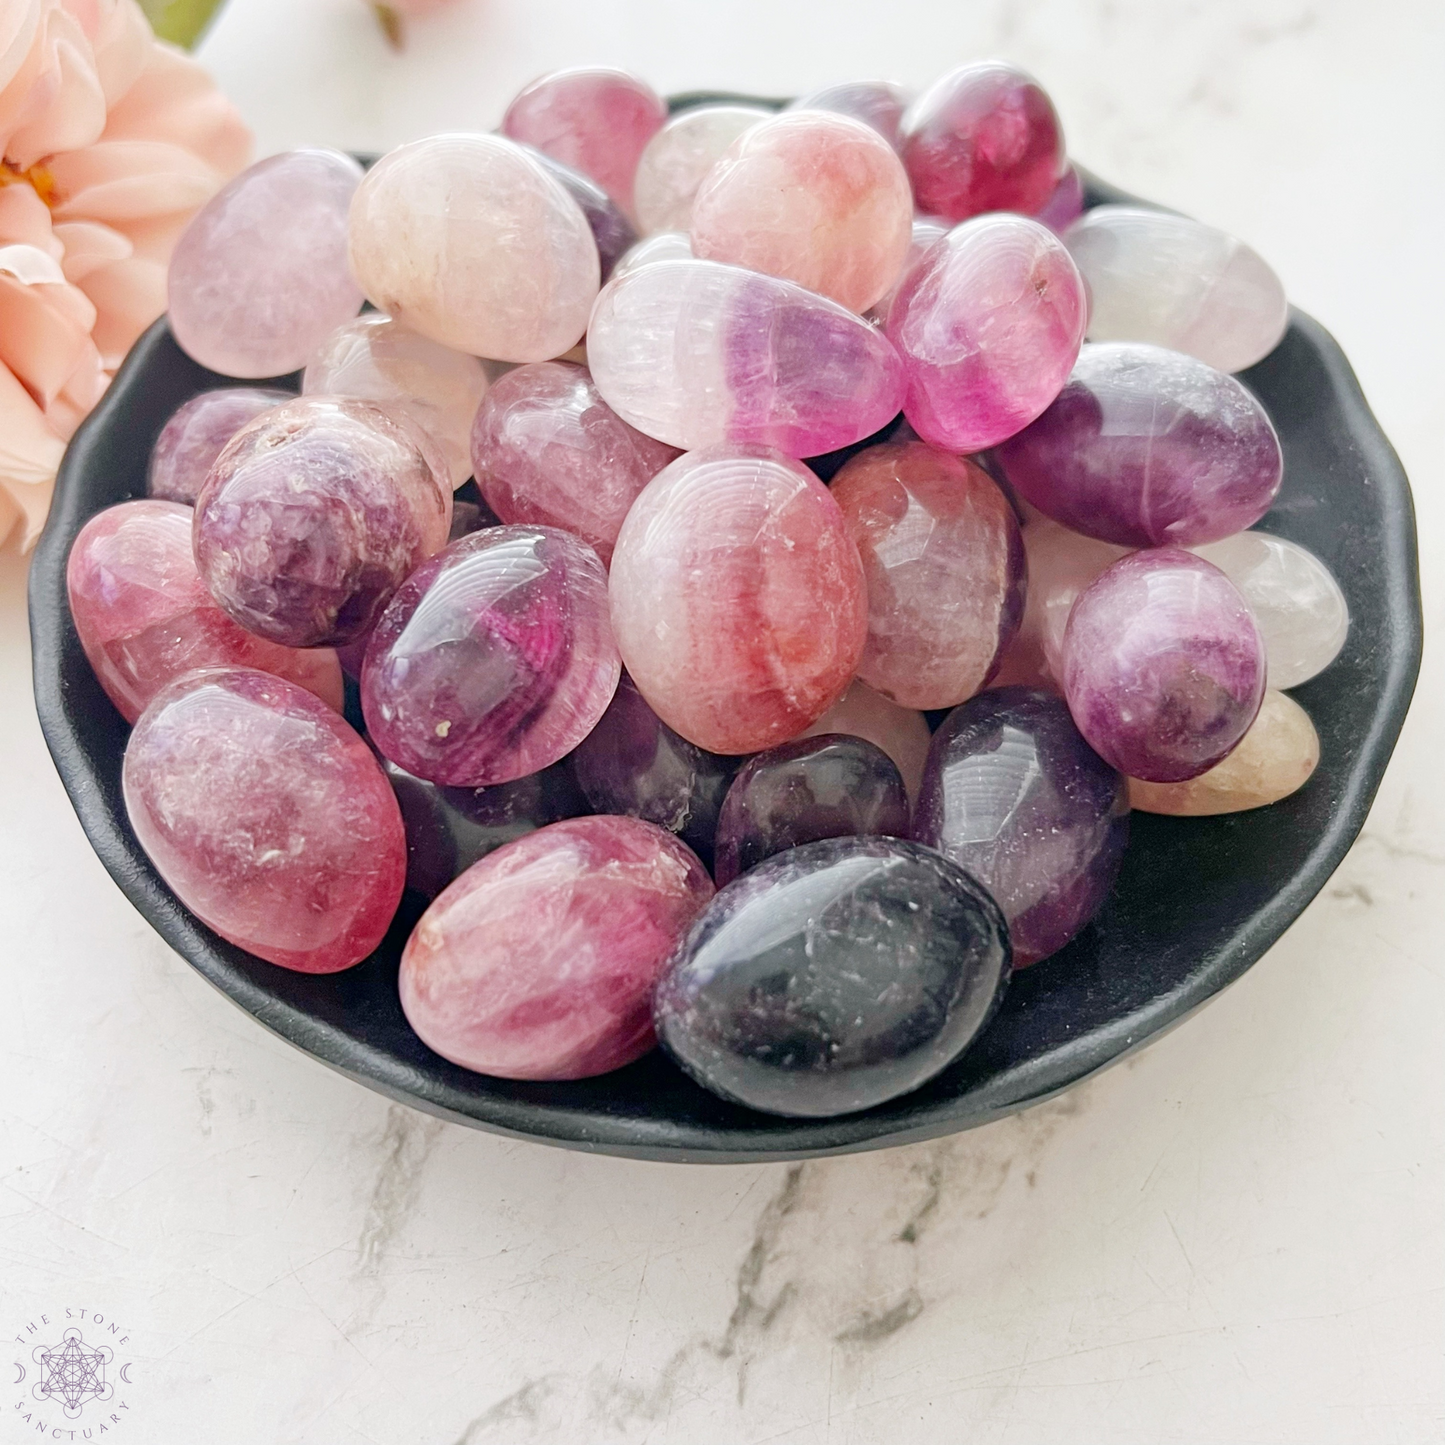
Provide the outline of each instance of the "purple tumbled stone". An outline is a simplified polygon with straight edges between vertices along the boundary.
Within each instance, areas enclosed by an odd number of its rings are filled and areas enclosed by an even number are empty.
[[[175,411],[162,430],[151,453],[147,476],[147,494],[152,497],[193,505],[216,458],[237,432],[264,412],[294,399],[295,394],[266,388],[234,387],[200,393]]]
[[[851,835],[906,837],[909,830],[909,799],[899,768],[879,747],[857,736],[833,734],[801,738],[759,754],[742,765],[723,802],[716,833],[715,876],[720,887],[773,855],[805,843]]]
[[[362,704],[368,732],[380,752],[414,775],[451,786],[476,787],[512,781],[556,762],[583,740],[603,714],[617,686],[621,663],[609,620],[606,574],[595,552],[570,534],[552,528],[512,525],[484,530],[463,538],[417,569],[399,590],[371,637],[362,673]]]
[[[638,241],[638,235],[631,222],[621,208],[602,187],[589,177],[545,152],[530,146],[525,146],[542,167],[558,181],[578,205],[587,221],[598,249],[601,281],[605,282],[622,255]]]
[[[1250,527],[1267,511],[1281,483],[1283,460],[1278,438],[1262,405],[1237,379],[1188,356],[1143,343],[1103,343],[1085,345],[1067,385],[1037,421],[999,447],[995,455],[1011,486],[1026,501],[1069,528],[1104,541],[1131,547],[1188,546],[1218,540]]]
[[[851,116],[863,122],[876,131],[896,149],[900,146],[900,125],[909,101],[908,92],[894,82],[878,80],[861,80],[839,83],[823,87],[793,101],[785,108],[789,110],[808,109],[824,110]]]
[[[1081,214],[1084,208],[1085,192],[1083,181],[1077,166],[1070,164],[1046,204],[1035,214],[1035,218],[1060,236]]]
[[[273,641],[295,647],[341,644],[367,633],[407,574],[445,543],[450,525],[452,494],[448,479],[438,477],[409,427],[371,404],[315,396],[298,398],[261,416],[236,435],[216,462],[196,503],[193,535],[197,567],[216,601],[242,626]]]
[[[1050,956],[1075,936],[1100,909],[1118,874],[1129,832],[1127,781],[1086,743],[1059,697],[1021,686],[986,690],[953,710],[935,733],[914,820],[913,837],[941,852],[980,881],[1000,905],[1008,922],[1017,968]]]
[[[1265,691],[1265,649],[1255,619],[1241,594],[1217,567],[1182,549],[1166,548],[1130,554],[1105,569],[1075,602],[1064,637],[1061,684],[1075,723],[1096,752],[1127,775],[1153,782],[1178,782],[1198,776],[1226,757],[1245,735],[1260,707]]]

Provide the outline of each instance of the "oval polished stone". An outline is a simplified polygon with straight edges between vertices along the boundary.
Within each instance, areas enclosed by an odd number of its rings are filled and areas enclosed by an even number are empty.
[[[1265,688],[1265,646],[1246,602],[1221,571],[1187,551],[1169,548],[1134,553],[1109,566],[1076,600],[1065,633],[1061,684],[1074,720],[1087,741],[1107,761],[1129,776],[1155,782],[1179,782],[1198,776],[1228,756],[1255,719]]]
[[[636,818],[584,817],[552,824],[504,846],[469,869],[436,899],[417,925],[403,953],[398,983],[406,1019],[430,1048],[463,1067],[503,1078],[560,1080],[591,1077],[629,1064],[655,1045],[649,1006],[654,984],[671,952],[713,893],[713,884],[698,859],[672,834]]]
[[[906,418],[921,438],[947,450],[972,453],[998,444],[1036,419],[1060,393],[1078,356],[1088,311],[1079,273],[1059,239],[1042,225],[1023,216],[988,215],[960,225],[927,251],[906,276],[890,306],[886,332],[903,357],[907,376]]]
[[[977,464],[917,442],[874,446],[857,454],[838,472],[830,486],[862,558],[868,589],[868,638],[857,674],[867,685],[907,708],[930,709],[952,707],[982,688],[1017,629],[1024,610],[1026,579],[1023,544],[1016,516],[996,484]]]
[[[66,566],[70,613],[86,656],[107,695],[129,723],[134,723],[151,699],[168,683],[194,668],[229,665],[255,668],[297,683],[340,713],[344,699],[341,670],[334,650],[284,648],[246,631],[220,609],[200,579],[192,552],[192,509],[178,503],[147,499],[121,503],[90,518],[73,542]]]
[[[609,564],[622,521],[648,481],[679,455],[677,449],[645,435],[627,424],[605,403],[585,366],[546,361],[517,368],[500,378],[476,414],[471,434],[471,460],[479,489],[501,521],[555,526],[580,536]]]
[[[852,678],[866,639],[867,603],[863,570],[840,510],[828,490],[805,468],[774,451],[719,448],[684,455],[653,479],[630,511],[619,536],[609,580],[613,625],[627,670],[650,705],[667,724],[699,747],[721,754],[752,753],[796,736],[834,704]]]
[[[645,236],[664,231],[688,232],[691,227],[693,202],[699,187],[717,162],[739,136],[774,114],[770,110],[748,105],[708,105],[689,108],[670,118],[648,142],[636,170],[635,200],[638,224]]]
[[[856,736],[835,734],[798,739],[754,756],[739,771],[723,801],[717,827],[715,877],[720,888],[778,852],[814,841],[849,836],[909,836],[909,798],[899,769],[882,749]]]
[[[746,130],[715,164],[696,192],[690,226],[693,250],[698,257],[739,266],[789,280],[861,313],[879,301],[893,286],[910,246],[913,205],[908,179],[894,149],[867,123],[827,111],[803,110],[781,114]]]
[[[196,214],[175,245],[168,266],[168,316],[176,341],[189,356],[212,370],[237,378],[275,377],[300,369],[327,334],[359,311],[364,298],[347,264],[348,211],[363,173],[356,160],[332,150],[306,149],[269,157],[238,175]]]
[[[870,126],[896,150],[901,142],[901,121],[909,101],[908,91],[891,81],[861,80],[825,86],[791,102],[786,109],[790,111],[805,109],[830,111],[850,116]]]
[[[705,751],[667,727],[647,703],[625,672],[604,716],[571,755],[572,770],[583,793],[595,812],[639,817],[676,833],[705,863],[711,866],[719,809],[737,768],[737,760]]]
[[[445,348],[379,313],[368,313],[342,326],[323,342],[307,365],[302,382],[303,394],[324,394],[369,402],[405,417],[441,451],[445,479],[453,489],[462,485],[471,475],[469,441],[471,422],[487,390],[487,375],[479,359]]]
[[[1308,781],[1319,761],[1319,738],[1308,715],[1293,699],[1274,689],[1267,691],[1258,716],[1236,748],[1221,763],[1190,781],[1157,784],[1130,778],[1129,795],[1132,806],[1142,811],[1182,816],[1206,816],[1247,810],[1271,804],[1299,790]]]
[[[1129,834],[1126,779],[1087,745],[1060,697],[1036,689],[1012,687],[988,690],[951,711],[934,736],[912,836],[944,854],[987,888],[1007,918],[1016,968],[1056,953],[1090,921],[1108,897],[1119,871]]]
[[[1221,539],[1252,525],[1268,510],[1280,485],[1284,466],[1279,441],[1262,404],[1235,379],[1181,353],[1143,344],[1112,343],[1085,345],[1066,387],[1037,421],[999,447],[995,456],[1012,488],[1032,506],[1074,530],[1126,547],[1183,546]]]
[[[1349,632],[1349,607],[1337,581],[1319,558],[1297,543],[1261,532],[1247,531],[1226,539],[1191,549],[1225,573],[1250,606],[1265,642],[1270,687],[1280,689],[1294,688],[1324,671],[1339,653]]]
[[[362,961],[381,943],[400,901],[406,872],[406,844],[398,805],[367,745],[333,710],[290,682],[243,667],[189,672],[155,696],[130,736],[123,764],[123,789],[129,821],[144,851],[183,904],[220,936],[271,963],[306,973],[332,973]]]
[[[893,300],[912,268],[932,245],[946,236],[951,228],[951,224],[934,217],[915,216],[912,222],[910,244],[902,264],[888,293],[865,314],[869,320],[881,326],[886,326],[888,312]]]
[[[193,506],[212,465],[235,433],[264,412],[294,399],[293,393],[268,388],[234,387],[203,392],[178,407],[164,426],[151,453],[147,474],[147,492],[149,496]]]
[[[840,734],[862,738],[874,744],[890,757],[898,768],[907,788],[910,799],[917,798],[931,739],[928,723],[922,712],[901,707],[855,678],[841,698],[800,736],[807,738],[827,734]]]
[[[682,1068],[707,1089],[748,1107],[795,1117],[827,1117],[871,1107],[914,1089],[946,1067],[972,1042],[994,1010],[1011,971],[1007,928],[997,906],[977,882],[933,850],[903,840],[849,838],[822,841],[776,855],[722,890],[697,920],[657,985],[654,1013],[659,1040]]]
[[[563,186],[524,148],[498,135],[452,134],[417,141],[388,153],[371,169],[357,191],[350,214],[350,264],[369,301],[402,324],[449,348],[498,361],[522,363],[558,357],[582,339],[600,282],[599,252],[585,216]]]
[[[437,476],[410,428],[370,404],[323,397],[300,397],[265,414],[239,432],[213,468],[195,507],[193,538],[197,568],[215,600],[246,629],[286,646],[305,647],[344,643],[368,632],[405,576],[446,542],[451,518],[451,489]]]
[[[1186,217],[1129,206],[1105,205],[1092,208],[1066,231],[1064,240],[1089,285],[1091,299],[1090,340],[1147,342],[1191,355],[1224,372],[1235,372],[1255,364],[1276,347],[1288,326],[1288,304],[1282,283],[1264,260],[1250,247],[1226,233]]]
[[[665,260],[694,260],[689,234],[678,231],[662,231],[645,238],[628,250],[618,262],[612,273],[613,277],[620,277],[644,266]]]
[[[408,772],[439,784],[472,787],[508,782],[557,762],[586,736],[604,712],[618,684],[620,664],[608,617],[606,574],[594,551],[574,537],[557,529],[515,525],[487,529],[460,539],[413,572],[397,593],[371,637],[363,667],[360,698],[368,732],[378,749]]]
[[[998,61],[962,66],[942,77],[911,105],[902,122],[902,153],[920,211],[958,221],[987,212],[1015,211],[1031,216],[1046,206],[1067,164],[1061,124],[1047,93],[1028,74]]]
[[[1086,197],[1084,184],[1077,166],[1070,164],[1046,204],[1035,214],[1035,218],[1061,237],[1082,213]]]
[[[847,308],[789,282],[712,261],[659,261],[612,280],[599,296],[588,334],[588,364],[601,395],[625,421],[650,436],[690,451],[724,442],[770,446],[796,457],[819,455],[862,440],[895,416],[904,398],[902,361],[886,338]]]

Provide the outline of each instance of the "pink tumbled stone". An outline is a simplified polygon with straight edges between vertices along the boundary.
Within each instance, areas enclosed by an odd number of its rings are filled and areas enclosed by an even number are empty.
[[[633,184],[639,159],[648,142],[667,120],[667,105],[645,82],[620,70],[579,68],[549,73],[523,89],[510,104],[500,127],[506,136],[533,146],[595,180],[630,215],[633,208]]]
[[[1085,197],[1084,183],[1077,166],[1071,164],[1067,168],[1044,207],[1035,214],[1034,218],[1061,236],[1067,229],[1083,212]]]
[[[504,845],[468,869],[436,899],[418,923],[403,953],[399,981],[402,1010],[425,1044],[462,1068],[511,1079],[558,1080],[591,1077],[629,1064],[655,1046],[650,1004],[653,987],[672,951],[715,891],[698,858],[670,832],[631,816],[592,816],[557,822]]]
[[[778,115],[747,130],[718,161],[698,190],[692,209],[691,240],[697,257],[741,266],[790,280],[861,313],[881,299],[894,284],[910,245],[913,207],[908,179],[893,148],[866,122],[829,111],[799,110]]]
[[[299,369],[329,332],[358,312],[364,298],[347,264],[347,217],[362,171],[354,159],[330,150],[299,150],[264,159],[234,179],[198,212],[174,247],[168,270],[168,307],[171,329],[183,351],[210,369],[239,379],[277,376]]]
[[[604,563],[610,562],[617,534],[630,507],[650,479],[678,455],[678,450],[631,428],[603,401],[586,367],[564,362],[543,362],[517,368],[501,378],[477,412],[470,439],[476,484],[500,520],[554,526],[573,533],[595,548]]]
[[[902,707],[855,679],[841,698],[803,733],[804,737],[833,734],[861,737],[882,749],[898,767],[911,799],[917,799],[932,737],[926,719],[920,711]]]
[[[1127,553],[1129,549],[1081,535],[1049,519],[1040,517],[1024,529],[1023,539],[1028,566],[1028,599],[1020,632],[1035,643],[1048,677],[1057,679],[1060,674],[1065,630],[1075,600],[1105,569]]]
[[[637,167],[635,193],[638,226],[645,235],[671,230],[685,232],[690,229],[693,205],[697,191],[717,161],[743,132],[770,118],[773,113],[755,106],[735,105],[707,105],[689,108],[672,117],[649,141]]]
[[[237,432],[264,412],[295,399],[291,392],[248,386],[224,388],[203,392],[181,405],[170,417],[153,447],[147,471],[147,495],[193,506],[212,464]]]
[[[908,379],[905,416],[921,438],[949,451],[976,452],[1004,441],[1041,415],[1063,388],[1079,355],[1087,319],[1087,301],[1078,271],[1059,238],[1033,219],[1001,214],[980,217],[956,227],[943,241],[933,244],[908,274],[890,306],[886,332],[903,357]]]
[[[946,236],[951,228],[950,223],[933,217],[915,216],[912,222],[910,243],[902,264],[888,293],[866,313],[868,319],[880,325],[886,324],[889,307],[913,267],[933,244]]]
[[[129,821],[144,851],[183,904],[222,937],[269,962],[306,973],[332,973],[359,963],[379,945],[400,902],[408,863],[401,814],[389,783],[364,741],[333,711],[293,683],[243,667],[191,671],[155,696],[131,734],[124,758],[123,789]]]
[[[839,698],[855,671],[867,636],[867,597],[862,565],[837,502],[810,471],[767,448],[717,447],[682,456],[648,484],[625,521],[614,552],[609,587],[614,632],[628,672],[650,706],[673,730],[708,751],[726,754],[752,753],[798,736]]]
[[[73,543],[66,568],[71,615],[83,647],[101,685],[127,722],[134,723],[153,697],[176,677],[199,667],[235,665],[259,669],[300,685],[339,712],[343,701],[342,675],[336,654],[328,649],[294,649],[272,643],[245,630],[219,608],[199,577],[192,551],[192,509],[176,502],[151,499],[124,502],[90,518]]]
[[[892,82],[875,80],[862,80],[835,84],[818,89],[790,103],[788,110],[811,109],[829,111],[851,116],[869,125],[896,149],[901,141],[901,122],[908,103],[908,93],[900,86]]]

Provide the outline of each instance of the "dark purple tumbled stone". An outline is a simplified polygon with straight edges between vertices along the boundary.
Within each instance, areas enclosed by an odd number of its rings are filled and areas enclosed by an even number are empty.
[[[1281,483],[1283,462],[1278,437],[1261,403],[1236,379],[1184,354],[1141,343],[1085,344],[1065,388],[1038,419],[995,449],[995,457],[1009,483],[1026,502],[1077,532],[1128,547],[1190,546],[1224,538],[1252,526],[1268,509]]]
[[[720,887],[780,851],[819,840],[856,835],[906,837],[909,831],[909,808],[907,790],[896,764],[877,745],[853,735],[827,734],[797,739],[753,756],[739,771],[723,802],[716,834],[714,875]]]
[[[1073,718],[1087,741],[1105,759],[1127,775],[1153,782],[1178,782],[1198,776],[1225,758],[1242,739],[1258,712],[1265,692],[1265,648],[1254,618],[1242,595],[1219,569],[1190,552],[1168,548],[1129,554],[1105,569],[1076,600],[1064,635],[1061,684]]]
[[[839,838],[812,843],[774,856],[721,890],[694,924],[657,983],[653,1017],[662,1045],[693,1079],[724,1098],[774,1114],[823,1118],[869,1108],[917,1087],[951,1063],[975,1039],[999,1000],[1011,970],[1007,926],[996,903],[976,880],[935,851],[909,841],[886,838]]]
[[[183,404],[167,421],[152,450],[147,475],[147,495],[193,506],[212,464],[237,432],[264,412],[294,399],[293,393],[258,387],[229,387],[204,392]]]
[[[601,271],[601,281],[605,283],[618,259],[638,240],[637,233],[623,211],[596,181],[533,146],[524,146],[533,159],[559,181],[581,210],[591,230],[598,249]]]
[[[739,760],[707,752],[668,728],[643,698],[630,678],[623,674],[613,700],[597,725],[571,755],[571,764],[581,790],[595,812],[639,817],[679,835],[706,863],[711,864],[719,811]]]
[[[985,691],[952,710],[934,735],[914,820],[914,837],[944,854],[979,880],[998,902],[1008,921],[1016,968],[1035,962],[1059,950],[1085,926],[1103,904],[1117,876],[1129,834],[1127,780],[1096,753],[1079,733],[1063,700],[1052,694],[1020,686]]]

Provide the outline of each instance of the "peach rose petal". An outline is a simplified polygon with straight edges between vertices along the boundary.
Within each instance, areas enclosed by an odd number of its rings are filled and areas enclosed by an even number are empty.
[[[99,267],[130,258],[135,253],[135,245],[129,238],[112,228],[97,222],[76,221],[55,224],[53,235],[63,248],[62,271],[66,281],[77,284]]]
[[[118,367],[126,353],[138,338],[165,310],[166,270],[164,263],[137,257],[132,257],[97,269],[84,278],[81,288],[94,303],[98,312],[94,338],[104,364],[112,370]]]

